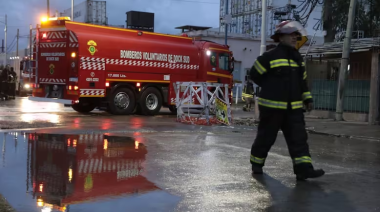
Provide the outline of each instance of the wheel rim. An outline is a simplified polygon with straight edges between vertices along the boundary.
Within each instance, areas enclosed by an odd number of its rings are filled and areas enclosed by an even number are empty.
[[[128,107],[130,103],[130,99],[128,94],[124,92],[120,92],[116,94],[114,99],[114,103],[116,107],[120,109],[124,109],[128,108]]]
[[[157,108],[158,104],[158,97],[154,94],[150,93],[152,94],[149,94],[146,98],[146,107],[150,110],[155,110]]]

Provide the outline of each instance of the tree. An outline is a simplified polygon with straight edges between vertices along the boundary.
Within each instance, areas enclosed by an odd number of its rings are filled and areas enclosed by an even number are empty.
[[[324,0],[323,19],[323,28],[326,32],[325,38],[325,42],[333,42],[337,33],[345,31],[347,26],[348,14],[350,1],[346,0]],[[364,31],[364,37],[373,37],[376,29],[380,29],[380,2],[376,0],[358,0],[355,13],[356,13],[354,25],[354,31]]]
[[[326,32],[325,41],[326,42],[333,42],[337,33],[346,30],[349,6],[349,1],[347,0],[326,0],[324,1],[323,16],[323,27]]]

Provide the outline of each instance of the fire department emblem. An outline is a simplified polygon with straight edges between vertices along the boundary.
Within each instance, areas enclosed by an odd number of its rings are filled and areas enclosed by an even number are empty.
[[[88,46],[88,50],[92,56],[93,55],[94,55],[97,50],[96,48],[97,44],[95,41],[91,40],[87,42],[87,44],[89,47]]]
[[[91,77],[94,77],[95,75],[94,71],[93,73],[92,71],[90,74]]]
[[[49,70],[50,74],[53,74],[54,72],[54,68],[55,68],[54,64],[50,64],[49,66]]]

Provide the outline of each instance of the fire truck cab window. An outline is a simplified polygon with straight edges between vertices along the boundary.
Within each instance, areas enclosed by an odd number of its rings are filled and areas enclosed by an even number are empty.
[[[216,67],[217,67],[217,63],[216,58],[217,54],[215,52],[211,52],[210,58],[210,62],[211,66]]]
[[[225,53],[220,53],[219,56],[219,69],[229,71],[229,54]]]

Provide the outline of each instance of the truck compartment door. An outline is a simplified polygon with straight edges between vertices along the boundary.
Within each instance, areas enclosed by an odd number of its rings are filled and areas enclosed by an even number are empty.
[[[106,73],[105,75],[106,66],[105,62],[106,62],[104,58],[86,57],[80,57],[79,83],[80,97],[105,97],[105,81]]]

